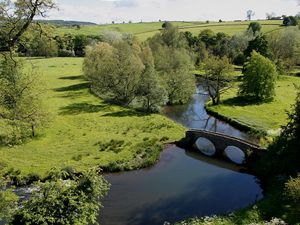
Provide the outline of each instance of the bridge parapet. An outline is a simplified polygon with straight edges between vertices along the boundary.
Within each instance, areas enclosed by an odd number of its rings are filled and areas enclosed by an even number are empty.
[[[225,156],[235,163],[242,164],[246,162],[247,158],[251,155],[257,155],[261,153],[263,149],[259,145],[237,138],[223,134],[219,133],[202,130],[192,129],[186,132],[186,140],[188,145],[200,151],[206,155],[211,156]]]

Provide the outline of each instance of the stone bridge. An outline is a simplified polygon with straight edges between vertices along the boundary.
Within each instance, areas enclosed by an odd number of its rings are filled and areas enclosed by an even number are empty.
[[[192,147],[197,150],[201,152],[207,156],[211,156],[224,157],[238,164],[245,164],[249,158],[255,156],[259,155],[263,153],[262,149],[259,145],[237,138],[222,134],[203,130],[198,130],[192,129],[186,132],[185,145],[188,147]]]

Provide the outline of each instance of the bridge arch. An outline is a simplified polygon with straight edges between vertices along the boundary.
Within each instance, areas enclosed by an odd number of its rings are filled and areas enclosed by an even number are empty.
[[[188,145],[201,152],[207,156],[211,156],[224,157],[237,164],[242,164],[246,163],[247,159],[250,155],[260,153],[262,149],[259,145],[237,138],[226,135],[219,133],[202,130],[192,129],[186,132],[186,140]]]

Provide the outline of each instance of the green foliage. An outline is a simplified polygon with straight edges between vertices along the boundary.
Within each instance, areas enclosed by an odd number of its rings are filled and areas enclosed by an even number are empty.
[[[165,105],[168,99],[166,91],[162,83],[161,79],[155,69],[154,60],[151,49],[147,46],[142,48],[141,58],[145,66],[145,68],[140,78],[138,91],[137,94],[139,99],[142,103],[142,108],[148,112],[156,112],[160,110],[160,106]]]
[[[293,16],[285,16],[283,19],[283,25],[286,26],[297,26],[298,22],[298,18]]]
[[[106,43],[102,43],[95,45],[93,48],[89,48],[84,63],[84,73],[91,83],[93,92],[100,96],[110,100],[112,100],[120,104],[129,105],[135,99],[138,88],[141,75],[143,73],[144,67],[143,63],[138,54],[140,50],[140,46],[130,46],[125,42],[114,43],[113,46]]]
[[[266,57],[269,57],[269,50],[268,43],[267,39],[265,35],[260,35],[256,37],[253,40],[249,41],[248,47],[245,49],[244,54],[246,57],[250,57],[253,51],[255,51]]]
[[[163,54],[160,56],[162,61],[159,63],[163,63],[161,70],[158,66],[158,70],[164,82],[168,96],[168,104],[179,104],[186,103],[194,92],[195,90],[195,79],[192,73],[193,63],[189,54],[183,49],[175,49],[163,48]]]
[[[300,164],[300,153],[299,149],[300,143],[300,92],[297,97],[296,102],[292,111],[289,115],[289,121],[287,125],[282,128],[281,134],[269,147],[269,152],[265,158],[262,159],[261,164],[263,163],[263,166],[261,166],[262,173],[265,175],[283,174],[290,175],[296,175],[300,170],[298,165]],[[263,161],[266,157],[267,161]]]
[[[74,51],[76,56],[83,57],[85,54],[85,48],[88,44],[88,41],[87,36],[83,35],[76,35],[74,39]]]
[[[231,81],[230,76],[228,76],[229,73],[233,71],[233,67],[227,57],[219,58],[214,56],[210,56],[204,61],[205,79],[205,84],[214,106],[220,104],[221,98],[221,94],[224,88],[229,87],[228,83]]]
[[[164,29],[161,33],[156,35],[152,38],[148,40],[149,45],[152,50],[154,58],[154,62],[155,68],[159,74],[166,90],[169,104],[179,104],[187,102],[187,101],[194,92],[195,82],[191,71],[192,71],[194,67],[192,59],[190,53],[185,49],[189,47],[184,36],[178,32],[178,28],[172,26],[169,28]]]
[[[255,34],[259,34],[261,31],[262,27],[260,23],[258,22],[251,22],[248,27],[248,31],[252,31],[254,35]]]
[[[295,178],[291,178],[286,184],[286,191],[288,198],[292,201],[291,210],[294,215],[295,218],[296,216],[298,221],[299,220],[300,222],[300,174],[297,174],[299,175]]]
[[[91,169],[84,172],[77,177],[72,177],[72,179],[64,179],[70,175],[66,172],[52,172],[52,179],[43,183],[39,183],[35,184],[35,189],[31,194],[30,198],[21,203],[23,206],[16,212],[10,224],[89,224],[96,224],[99,210],[102,206],[100,201],[107,193],[109,189],[109,186],[102,176],[99,175],[97,169]]]
[[[163,149],[162,143],[170,143],[180,139],[184,136],[185,128],[160,114],[145,114],[131,109],[109,104],[91,93],[86,81],[82,73],[82,68],[83,58],[55,58],[43,59],[29,58],[24,64],[25,67],[33,65],[39,78],[44,78],[47,85],[47,91],[43,100],[44,104],[51,106],[50,111],[52,116],[50,125],[41,131],[39,129],[38,136],[31,141],[25,142],[21,145],[17,145],[12,148],[3,146],[0,147],[0,165],[5,165],[2,170],[7,171],[13,168],[19,172],[14,175],[16,181],[21,184],[28,183],[25,178],[30,174],[38,174],[43,181],[49,170],[53,167],[63,168],[67,166],[71,166],[79,172],[91,167],[106,167],[110,164],[114,163],[117,168],[125,170],[132,168],[140,168],[147,157],[151,157],[151,151],[143,160],[136,160],[136,145],[143,142],[144,138],[155,139],[160,146],[159,151]],[[100,151],[99,145],[95,145],[96,142],[107,143],[112,139],[125,142],[118,154],[110,150]],[[7,126],[4,125],[0,127],[6,132]],[[168,142],[159,140],[168,138]]]
[[[12,51],[15,46],[17,45],[24,34],[32,24],[35,17],[38,16],[44,17],[49,10],[53,8],[55,4],[52,0],[35,0],[37,1],[30,0],[26,1],[22,0],[18,0],[14,1],[0,1],[0,22],[1,20],[0,28],[1,26],[0,33],[0,51],[5,52]]]
[[[291,71],[300,60],[300,33],[299,29],[292,27],[291,27],[284,30],[277,31],[271,33],[267,36],[269,45],[271,59],[275,62],[278,69],[280,73],[285,73]]]
[[[254,51],[251,55],[251,57],[245,66],[243,80],[240,86],[239,95],[245,97],[249,100],[261,101],[274,99],[275,91],[275,83],[277,78],[277,74],[275,65],[271,61],[260,54]]]
[[[3,181],[5,180],[0,179],[0,222],[4,220],[7,221],[9,221],[15,212],[18,208],[18,199],[17,195],[12,192],[12,188],[7,188],[7,183]]]
[[[19,60],[14,60],[7,55],[5,60],[1,60],[0,83],[0,125],[7,127],[4,129],[0,129],[1,133],[0,134],[2,144],[16,144],[27,138],[29,136],[35,136],[35,129],[46,124],[47,122],[47,118],[42,101],[43,91],[39,78],[31,71],[23,71],[22,64]]]

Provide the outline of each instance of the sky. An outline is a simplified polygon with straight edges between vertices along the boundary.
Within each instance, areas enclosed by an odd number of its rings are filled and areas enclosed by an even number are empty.
[[[221,19],[225,21],[234,20],[246,19],[246,11],[250,9],[256,13],[253,19],[262,19],[266,18],[266,13],[274,13],[278,16],[285,15],[295,15],[300,11],[300,7],[296,0],[56,0],[59,10],[55,10],[50,13],[48,19],[58,19],[95,22],[99,24],[110,23],[113,21],[118,22],[128,21],[137,22],[141,21],[145,22],[162,20],[163,21],[204,21],[208,20],[212,21]]]

